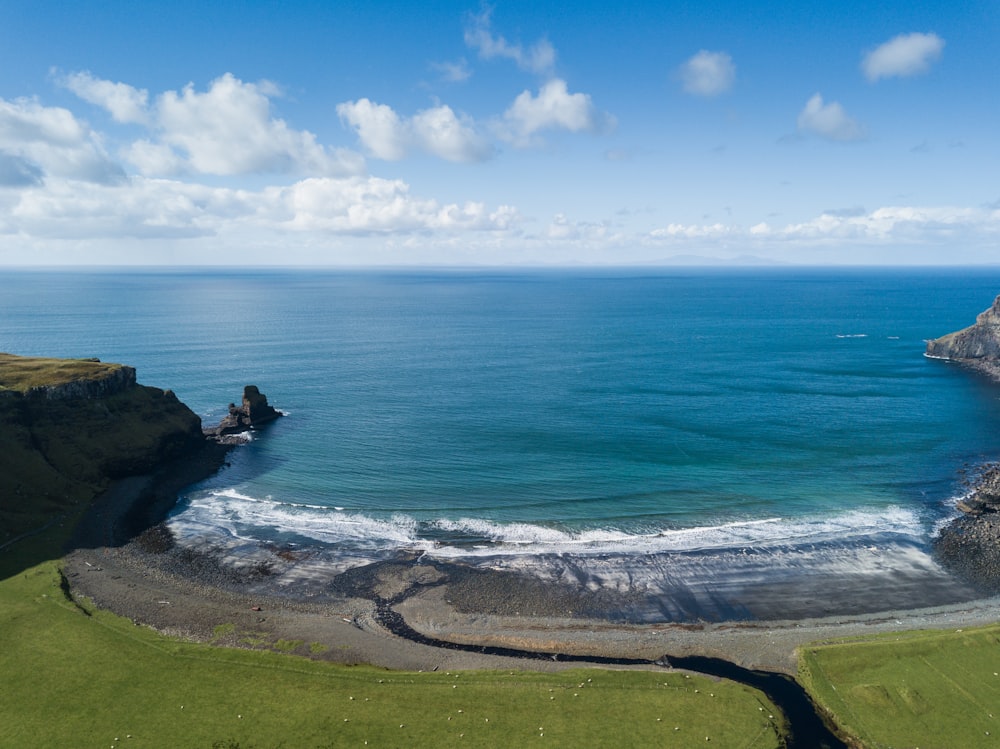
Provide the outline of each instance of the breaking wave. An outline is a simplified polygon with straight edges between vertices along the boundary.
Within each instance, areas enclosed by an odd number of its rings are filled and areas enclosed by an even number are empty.
[[[573,528],[522,522],[502,522],[480,518],[421,518],[399,513],[384,517],[343,509],[277,501],[270,497],[252,497],[232,487],[193,494],[181,504],[169,523],[179,538],[204,537],[306,546],[313,545],[359,551],[422,551],[441,558],[567,554],[578,555],[631,555],[712,550],[806,546],[833,542],[862,544],[868,539],[890,535],[918,539],[926,537],[929,529],[914,510],[894,506],[873,510],[854,509],[836,514],[794,518],[771,517],[728,520],[698,527],[658,527],[652,522],[641,528],[590,527]]]

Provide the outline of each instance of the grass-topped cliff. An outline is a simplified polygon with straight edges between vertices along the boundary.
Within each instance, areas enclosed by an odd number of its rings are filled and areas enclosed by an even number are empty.
[[[0,353],[0,545],[83,508],[116,478],[148,472],[168,460],[182,456],[204,444],[200,419],[170,392],[136,384],[134,368],[87,359],[77,360],[23,357]]]

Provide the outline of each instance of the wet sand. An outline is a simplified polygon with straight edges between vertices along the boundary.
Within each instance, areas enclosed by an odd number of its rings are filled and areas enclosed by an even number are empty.
[[[423,646],[389,634],[375,619],[376,599],[389,599],[411,627],[427,637],[469,644],[609,657],[658,659],[663,656],[703,655],[727,659],[743,667],[795,674],[796,648],[807,643],[924,628],[963,628],[1000,620],[1000,598],[983,599],[932,608],[858,615],[759,621],[632,624],[614,620],[613,609],[624,602],[562,585],[549,584],[516,574],[406,558],[373,564],[338,575],[323,586],[299,590],[281,583],[264,562],[233,567],[210,553],[177,547],[165,526],[149,523],[167,512],[178,490],[211,470],[213,456],[156,476],[120,481],[100,499],[80,526],[63,566],[73,595],[89,598],[98,606],[173,636],[237,647],[270,647],[346,664],[368,664],[402,670],[523,668],[553,670],[573,666],[556,661],[531,661]]]

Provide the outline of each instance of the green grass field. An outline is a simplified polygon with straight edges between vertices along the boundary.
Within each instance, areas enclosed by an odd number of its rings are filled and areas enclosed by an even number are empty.
[[[344,667],[269,651],[229,649],[171,639],[103,611],[81,611],[61,590],[58,562],[50,561],[20,569],[9,548],[0,554],[0,747],[226,747],[398,747],[498,746],[677,747],[710,746],[756,748],[780,746],[777,713],[761,694],[739,685],[675,673],[582,669],[552,674],[526,671],[405,673],[366,667]],[[42,536],[21,543],[46,544]]]
[[[121,368],[120,364],[100,362],[86,359],[82,360],[33,357],[22,357],[0,352],[0,390],[7,389],[24,392],[33,387],[58,385],[74,381],[99,379]]]
[[[835,717],[836,723],[872,749],[887,747],[953,748],[1000,747],[1000,625],[964,631],[921,631],[807,648],[801,653],[800,680]]]

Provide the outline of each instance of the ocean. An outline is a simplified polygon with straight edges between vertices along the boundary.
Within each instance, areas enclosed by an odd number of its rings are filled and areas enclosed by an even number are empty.
[[[404,554],[529,574],[591,590],[607,589],[630,597],[629,617],[641,621],[802,617],[951,603],[974,596],[937,565],[929,546],[935,530],[954,515],[966,472],[1000,456],[1000,388],[971,372],[923,356],[924,340],[964,327],[1000,293],[1000,268],[954,269],[780,269],[447,270],[375,271],[204,269],[0,271],[0,351],[24,355],[102,358],[135,366],[140,383],[171,389],[209,424],[218,422],[246,384],[256,384],[286,417],[254,433],[218,475],[185,491],[168,523],[181,543],[218,552],[234,564],[271,560],[290,594],[313,594],[340,570]]]

